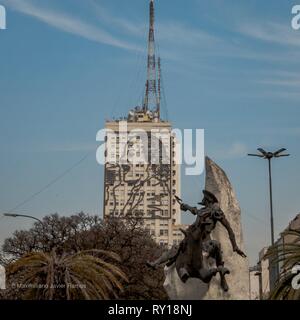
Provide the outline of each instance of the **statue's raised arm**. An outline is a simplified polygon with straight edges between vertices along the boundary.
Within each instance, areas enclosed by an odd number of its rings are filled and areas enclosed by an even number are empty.
[[[180,208],[181,210],[186,212],[187,211],[191,212],[193,215],[197,215],[198,214],[198,210],[197,207],[192,207],[187,204],[182,203],[180,206]]]
[[[181,199],[177,196],[175,194],[175,198],[180,205],[180,209],[185,212],[188,211],[192,213],[193,215],[197,215],[198,214],[198,210],[197,207],[192,207],[187,204],[184,204],[182,200],[183,199]]]

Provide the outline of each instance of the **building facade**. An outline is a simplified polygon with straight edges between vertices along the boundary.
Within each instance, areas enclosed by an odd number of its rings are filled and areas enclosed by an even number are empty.
[[[260,300],[260,284],[259,282],[260,280],[258,271],[256,267],[253,267],[249,269],[249,285],[250,283],[249,290],[249,294],[250,300]]]
[[[107,121],[105,127],[107,132],[105,154],[104,209],[104,216],[116,217],[124,219],[135,218],[140,219],[144,226],[159,244],[166,245],[178,244],[184,236],[180,230],[181,224],[181,216],[180,207],[174,196],[180,196],[180,166],[177,160],[177,143],[176,138],[172,133],[171,123],[160,120],[155,113],[149,112],[145,113],[142,109],[137,108],[130,112],[126,120]]]

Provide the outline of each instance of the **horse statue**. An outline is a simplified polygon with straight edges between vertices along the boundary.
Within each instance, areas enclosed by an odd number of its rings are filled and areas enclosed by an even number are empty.
[[[242,257],[247,256],[238,248],[233,230],[220,207],[217,199],[210,191],[203,190],[204,197],[201,203],[197,203],[205,207],[200,209],[184,204],[180,198],[176,197],[182,211],[188,211],[197,216],[196,221],[186,230],[180,230],[184,233],[185,237],[181,242],[179,246],[174,246],[155,261],[153,262],[146,262],[148,266],[154,268],[165,263],[168,267],[175,263],[176,268],[178,275],[184,284],[190,278],[197,278],[201,280],[205,283],[210,283],[211,279],[219,272],[221,281],[220,285],[225,292],[229,290],[225,276],[231,272],[225,267],[222,255],[221,244],[217,241],[211,239],[210,235],[219,221],[226,229],[234,251]],[[208,267],[204,261],[204,254],[206,258],[215,260],[215,267]]]

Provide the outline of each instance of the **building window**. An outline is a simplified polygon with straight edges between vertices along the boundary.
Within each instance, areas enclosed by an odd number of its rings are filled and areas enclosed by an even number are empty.
[[[161,229],[160,232],[160,236],[168,236],[168,230]]]

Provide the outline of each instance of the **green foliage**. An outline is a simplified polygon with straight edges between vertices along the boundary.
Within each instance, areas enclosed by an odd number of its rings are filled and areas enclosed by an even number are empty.
[[[76,254],[88,250],[102,250],[106,252],[114,253],[118,255],[119,259],[110,261],[115,266],[119,268],[127,276],[128,282],[121,279],[123,291],[117,285],[114,291],[116,295],[111,292],[110,298],[128,299],[167,299],[166,293],[163,287],[164,277],[164,273],[162,268],[155,270],[148,268],[145,262],[148,260],[152,260],[161,254],[162,249],[153,240],[149,234],[143,227],[140,221],[136,219],[123,221],[114,218],[102,220],[97,216],[92,216],[82,213],[67,217],[63,217],[56,214],[44,217],[43,224],[37,223],[29,230],[16,231],[13,236],[5,241],[2,249],[5,257],[0,263],[7,266],[30,253],[39,254],[43,255],[49,253],[54,258],[53,251],[62,264],[66,256],[72,257],[76,257]],[[22,293],[15,288],[10,288],[7,292],[7,296],[11,299],[16,299],[20,297]],[[16,273],[12,276],[9,276],[8,283],[17,282],[18,277]],[[67,293],[65,293],[55,298],[68,299]],[[71,291],[70,298],[76,298]],[[79,291],[75,294],[79,297]],[[61,274],[65,274],[63,270]]]
[[[269,299],[274,300],[300,300],[300,290],[293,289],[291,284],[292,280],[295,275],[292,272],[292,268],[296,265],[300,263],[300,231],[294,230],[288,230],[281,235],[284,237],[289,236],[294,240],[290,242],[285,244],[278,244],[271,247],[268,251],[266,257],[269,258],[271,263],[282,263],[282,270],[280,274],[279,279],[275,287],[270,294]]]

